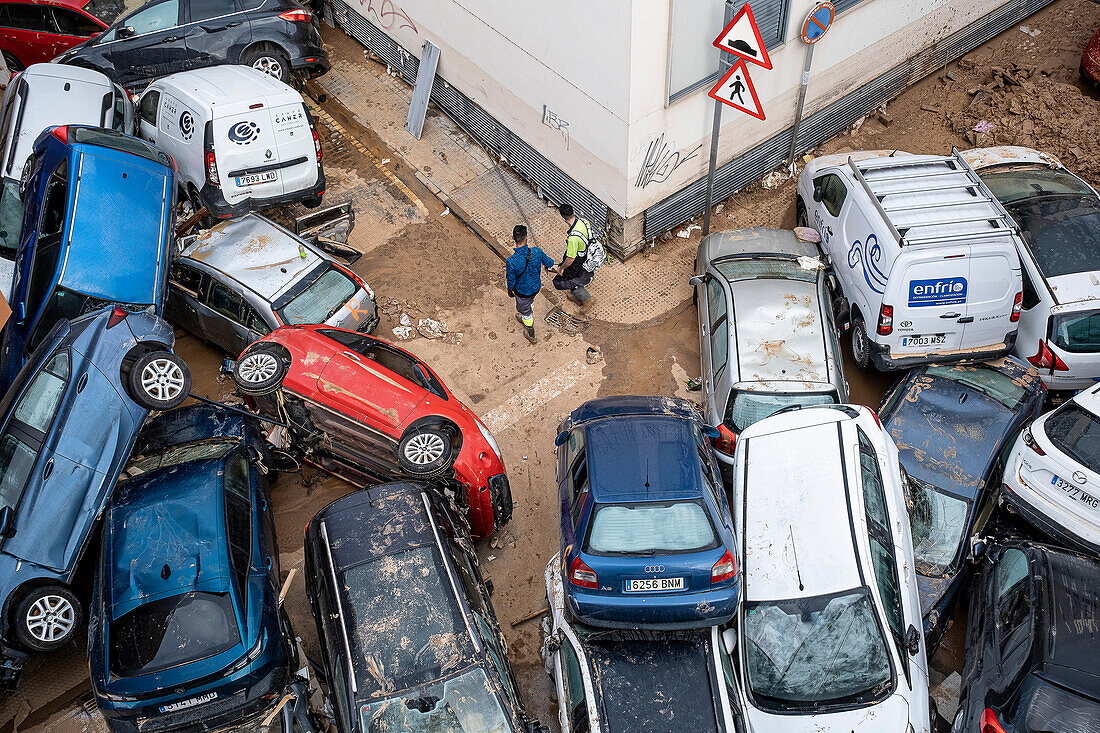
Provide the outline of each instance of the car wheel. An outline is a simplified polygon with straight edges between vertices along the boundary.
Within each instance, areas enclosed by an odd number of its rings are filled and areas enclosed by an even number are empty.
[[[311,196],[303,200],[302,202],[305,207],[310,209],[319,207],[322,203],[322,197],[318,195],[319,196]]]
[[[439,427],[423,426],[410,431],[401,440],[398,446],[398,462],[403,472],[416,478],[429,479],[439,477],[448,471],[453,464],[453,448],[449,432]]]
[[[153,351],[139,358],[131,367],[128,379],[128,390],[134,401],[144,408],[150,410],[166,410],[176,407],[186,400],[189,395],[191,386],[191,377],[188,365],[178,356],[168,351]]]
[[[188,198],[191,204],[193,212],[197,212],[205,207],[196,189],[192,186],[188,192]],[[199,227],[206,229],[211,228],[216,223],[214,218],[207,209],[207,214],[203,215],[199,221]]]
[[[851,344],[853,359],[857,367],[862,370],[868,370],[871,363],[869,341],[863,319],[861,315],[857,314],[852,318],[851,339]]]
[[[250,51],[241,63],[274,77],[285,83],[289,83],[291,70],[289,60],[280,50],[268,47],[262,47]]]
[[[6,50],[2,52],[5,64],[12,74],[25,70],[25,67],[13,54]]]
[[[796,201],[796,225],[799,227],[809,227],[808,213],[805,205],[799,196]]]
[[[269,344],[260,344],[248,350],[235,364],[232,375],[235,383],[241,393],[252,396],[263,396],[274,392],[280,387],[288,369],[288,365],[276,346]]]
[[[46,652],[61,648],[73,640],[82,622],[82,609],[75,595],[66,588],[54,585],[36,588],[23,598],[17,607],[15,623],[17,640],[24,646],[33,651]]]

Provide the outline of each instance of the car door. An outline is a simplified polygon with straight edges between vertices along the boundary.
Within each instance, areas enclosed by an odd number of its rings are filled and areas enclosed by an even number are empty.
[[[154,144],[157,142],[157,136],[161,91],[157,89],[150,89],[145,92],[140,99],[138,114],[139,118],[138,125],[138,136]]]
[[[201,338],[203,334],[198,312],[200,294],[208,285],[206,281],[208,277],[203,273],[180,261],[176,261],[171,265],[169,279],[169,290],[166,309],[166,315],[172,322]]]
[[[722,383],[732,368],[729,364],[729,319],[727,293],[720,277],[714,274],[708,274],[706,281],[706,296],[700,316],[701,351],[704,362],[702,391],[709,418],[712,414],[718,417],[718,423],[723,418],[725,406],[716,396],[716,386]]]
[[[822,239],[822,247],[828,251],[827,246],[837,237],[843,238],[843,232],[841,224],[842,211],[848,197],[847,185],[840,176],[834,173],[827,173],[814,179],[814,199],[817,205],[812,207],[813,211],[811,225],[818,229]]]
[[[21,310],[26,316],[16,320],[16,330],[26,342],[27,352],[34,347],[27,335],[36,330],[46,300],[57,278],[61,253],[62,235],[66,218],[69,186],[67,160],[63,160],[50,175],[44,192],[38,226],[38,233],[33,247],[20,255],[32,257],[26,284],[20,283],[19,292],[13,294],[13,305],[17,313]],[[44,327],[47,331],[53,324]],[[45,335],[41,328],[38,333]]]
[[[12,68],[13,72],[35,63],[47,62],[59,53],[59,40],[49,6],[29,3],[4,3],[0,8],[0,47],[18,62],[19,68]]]
[[[251,35],[250,26],[247,16],[233,0],[186,0],[185,7],[188,17],[182,29],[187,46],[191,67],[199,68],[232,62],[229,57],[231,50],[239,51],[249,42]]]
[[[72,9],[56,6],[50,6],[57,32],[55,39],[55,55],[59,54],[65,50],[99,34],[104,30],[104,26],[89,16]]]
[[[102,37],[103,51],[113,66],[118,81],[124,85],[189,69],[187,45],[180,29],[180,0],[156,0],[142,7],[115,26]]]
[[[204,339],[233,355],[239,354],[254,340],[248,328],[243,322],[245,304],[243,296],[232,289],[226,284],[209,275],[208,285],[202,295],[197,311]]]
[[[560,646],[555,653],[554,666],[555,681],[559,691],[559,719],[563,733],[590,733],[590,723],[581,660],[583,656],[574,646],[572,639],[559,631]]]

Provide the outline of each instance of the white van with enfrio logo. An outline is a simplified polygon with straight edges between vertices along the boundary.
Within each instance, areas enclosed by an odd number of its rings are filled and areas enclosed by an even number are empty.
[[[299,201],[310,207],[319,205],[325,189],[321,148],[314,122],[300,94],[288,85],[249,66],[224,65],[177,73],[155,81],[141,94],[138,104],[140,136],[170,154],[178,165],[180,188],[196,209],[205,206],[211,217],[226,218]]]
[[[883,371],[902,369],[924,363],[993,358],[1010,352],[1015,342],[1022,301],[1021,270],[1018,252],[1019,232],[1013,220],[957,151],[948,156],[916,155],[894,151],[869,151],[820,157],[807,164],[798,181],[797,213],[799,225],[816,228],[821,235],[820,247],[843,296],[837,303],[838,321],[849,323],[854,361],[861,369],[872,365]]]

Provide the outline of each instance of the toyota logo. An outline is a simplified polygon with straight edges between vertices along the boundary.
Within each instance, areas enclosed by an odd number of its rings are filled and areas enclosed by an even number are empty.
[[[1074,471],[1072,475],[1073,480],[1077,483],[1082,484],[1086,483],[1087,477],[1083,472],[1079,471]]]
[[[259,137],[260,129],[256,123],[251,121],[243,121],[235,124],[228,130],[228,136],[230,140],[239,145],[246,145],[254,141]]]
[[[644,572],[649,573],[660,573],[665,571],[665,565],[648,565],[644,567]]]

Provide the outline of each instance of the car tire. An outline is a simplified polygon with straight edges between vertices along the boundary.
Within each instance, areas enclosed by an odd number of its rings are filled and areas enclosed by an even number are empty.
[[[248,396],[262,396],[273,393],[279,389],[288,371],[288,364],[277,345],[262,343],[247,350],[233,367],[232,377],[239,391]]]
[[[2,53],[5,64],[11,73],[16,73],[25,70],[25,65],[20,62],[11,52],[4,50]]]
[[[57,585],[37,587],[26,595],[18,604],[14,621],[16,638],[21,645],[33,651],[47,652],[62,648],[74,639],[82,623],[82,608],[76,596],[67,588]]]
[[[440,477],[452,468],[455,456],[450,431],[436,426],[421,426],[406,433],[399,442],[397,453],[398,463],[403,472],[413,477],[426,480]]]
[[[291,71],[289,59],[280,49],[270,46],[262,46],[249,50],[241,60],[241,64],[251,67],[276,78],[285,83],[289,84],[291,76]]]
[[[170,352],[158,350],[143,355],[131,367],[127,380],[128,391],[132,399],[142,407],[148,410],[167,410],[179,406],[189,397],[191,385],[191,375],[188,367],[182,358]]]
[[[808,211],[800,195],[796,200],[796,226],[801,227],[809,227]]]
[[[851,345],[853,360],[857,367],[862,370],[868,370],[871,365],[869,338],[868,338],[864,321],[861,315],[856,314],[852,317],[851,338]]]
[[[201,199],[198,192],[194,187],[190,187],[188,193],[188,198],[191,204],[193,212],[197,212],[205,207],[204,203]],[[207,209],[207,214],[200,217],[199,223],[199,227],[203,229],[208,229],[214,226],[215,222],[215,218],[210,213]]]

